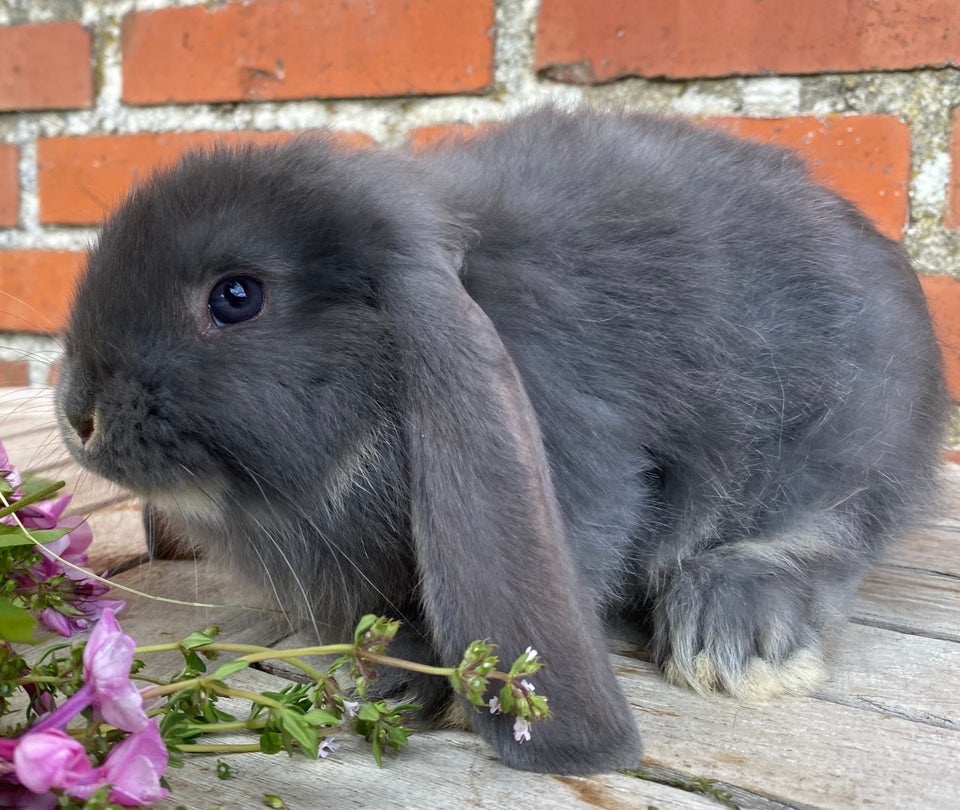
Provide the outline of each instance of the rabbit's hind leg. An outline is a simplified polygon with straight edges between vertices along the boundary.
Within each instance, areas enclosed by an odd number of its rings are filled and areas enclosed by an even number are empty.
[[[724,692],[746,702],[761,702],[786,694],[806,694],[817,688],[826,677],[822,651],[824,634],[845,619],[865,565],[863,548],[857,554],[856,532],[842,516],[824,514],[801,529],[771,537],[744,539],[710,546],[691,555],[674,559],[656,573],[657,582],[653,607],[653,643],[657,661],[669,682],[690,687],[701,693]]]

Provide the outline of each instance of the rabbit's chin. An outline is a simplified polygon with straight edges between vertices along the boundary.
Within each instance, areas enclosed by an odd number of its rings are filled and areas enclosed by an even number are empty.
[[[221,525],[223,521],[225,496],[223,486],[218,482],[212,481],[202,485],[138,493],[143,500],[149,502],[161,512],[182,522],[188,526],[205,527]]]

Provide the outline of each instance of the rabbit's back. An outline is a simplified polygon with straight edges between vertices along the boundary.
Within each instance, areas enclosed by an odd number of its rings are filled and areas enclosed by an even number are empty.
[[[642,553],[674,555],[678,545],[776,532],[816,509],[844,503],[867,522],[858,542],[875,550],[929,494],[937,457],[945,402],[939,357],[917,280],[901,248],[880,235],[854,207],[808,180],[803,163],[780,149],[748,143],[672,120],[544,111],[433,157],[449,181],[449,205],[477,235],[465,261],[464,284],[495,324],[520,370],[541,424],[561,503],[584,567],[598,590],[617,584],[625,553],[639,541]]]

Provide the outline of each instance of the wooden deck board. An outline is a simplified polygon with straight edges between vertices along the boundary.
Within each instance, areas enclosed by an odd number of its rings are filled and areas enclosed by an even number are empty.
[[[644,656],[613,655],[612,661],[635,713],[645,742],[644,768],[671,778],[702,778],[727,789],[739,806],[779,810],[786,808],[916,807],[960,808],[960,472],[953,466],[946,468],[943,507],[927,527],[906,537],[872,570],[858,594],[853,618],[832,643],[831,679],[816,696],[748,707],[723,697],[707,698],[667,685]],[[174,794],[158,808],[258,807],[265,792],[281,795],[289,808],[500,807],[702,808],[722,806],[709,797],[617,773],[577,779],[520,773],[502,767],[488,748],[471,733],[445,731],[414,734],[409,749],[378,770],[361,741],[344,738],[342,748],[325,761],[262,755],[231,757],[237,775],[228,781],[217,780],[212,757],[190,756],[184,769],[170,773]],[[122,593],[129,603],[121,618],[124,629],[143,643],[169,641],[212,623],[221,624],[225,639],[272,645],[289,636],[290,628],[279,614],[229,606],[253,597],[229,573],[207,562],[144,562],[116,576],[117,582],[152,595],[220,606],[204,607],[163,603]],[[0,436],[17,464],[62,473],[77,494],[73,505],[89,514],[96,538],[92,551],[95,568],[137,559],[145,552],[137,505],[110,486],[78,472],[55,441],[47,396],[0,391]],[[275,676],[251,670],[239,682],[254,687],[280,682]],[[151,664],[163,671],[177,665],[176,655]]]

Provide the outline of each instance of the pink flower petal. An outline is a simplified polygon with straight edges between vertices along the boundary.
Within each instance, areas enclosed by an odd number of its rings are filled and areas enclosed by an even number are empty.
[[[160,735],[157,722],[154,718],[142,731],[130,735],[110,751],[105,761],[96,771],[94,782],[68,790],[69,794],[79,798],[88,798],[96,789],[105,784],[112,785],[108,797],[110,801],[126,806],[135,806],[149,803],[166,796],[168,791],[161,787],[159,780],[167,766],[168,754]]]
[[[68,617],[65,616],[52,608],[45,608],[39,615],[40,620],[50,629],[65,637],[69,637],[79,630],[79,628],[75,628]]]
[[[33,733],[29,732],[19,739],[13,757],[16,776],[22,784],[35,793],[42,793],[54,788],[67,789],[77,785],[89,783],[94,777],[94,771],[81,744],[62,731],[52,730]]]
[[[134,640],[122,633],[112,611],[104,610],[91,635],[83,654],[83,669],[86,683],[92,686],[94,693],[93,703],[100,711],[105,721],[124,730],[134,732],[144,729],[148,722],[141,695],[129,678],[135,644]]]

